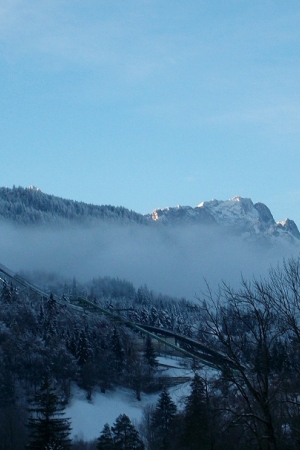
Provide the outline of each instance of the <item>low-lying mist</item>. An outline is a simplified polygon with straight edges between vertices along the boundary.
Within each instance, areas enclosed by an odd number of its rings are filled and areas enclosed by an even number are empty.
[[[193,226],[169,227],[164,226],[158,227],[135,225],[109,225],[99,222],[92,227],[70,226],[61,229],[41,228],[19,228],[1,223],[0,228],[0,243],[1,249],[0,262],[14,271],[31,271],[40,270],[57,273],[67,277],[75,277],[80,281],[88,281],[94,277],[105,276],[116,277],[130,281],[137,287],[146,284],[151,290],[178,297],[185,297],[191,300],[205,289],[205,279],[214,290],[222,280],[236,286],[240,283],[241,275],[247,278],[266,274],[271,265],[275,266],[285,258],[299,254],[299,247],[291,244],[278,243],[272,247],[245,242],[242,238],[230,235],[220,228]]]

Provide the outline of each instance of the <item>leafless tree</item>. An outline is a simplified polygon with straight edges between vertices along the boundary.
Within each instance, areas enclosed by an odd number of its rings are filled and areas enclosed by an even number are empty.
[[[217,380],[219,396],[219,408],[225,414],[224,428],[243,430],[240,447],[236,443],[235,448],[257,448],[263,450],[275,450],[283,448],[296,448],[286,442],[295,442],[299,423],[299,379],[291,369],[293,364],[299,370],[298,359],[300,339],[300,274],[299,261],[291,260],[280,269],[272,270],[268,279],[254,279],[249,282],[242,279],[240,289],[233,289],[224,282],[219,288],[218,292],[214,293],[208,288],[204,304],[205,325],[202,330],[209,338],[210,343],[229,358],[233,363],[220,367],[223,376]],[[226,395],[220,393],[221,380],[223,392],[226,385]]]

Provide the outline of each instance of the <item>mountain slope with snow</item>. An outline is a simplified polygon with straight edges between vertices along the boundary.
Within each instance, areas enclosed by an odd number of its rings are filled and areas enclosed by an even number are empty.
[[[0,188],[0,219],[20,225],[62,225],[96,223],[100,223],[136,224],[140,226],[150,225],[156,227],[160,224],[182,226],[194,224],[203,226],[223,228],[235,235],[247,238],[256,238],[270,242],[277,240],[286,240],[297,243],[300,239],[300,233],[294,221],[289,219],[276,223],[268,207],[262,203],[254,203],[248,198],[237,197],[224,201],[217,200],[205,201],[195,207],[185,206],[168,207],[154,210],[151,214],[143,215],[122,207],[107,205],[99,206],[65,199],[44,193],[38,188],[31,186],[27,188]]]
[[[268,207],[262,203],[258,203],[254,204],[251,199],[236,196],[226,201],[213,200],[209,201],[204,201],[194,208],[187,206],[183,207],[179,206],[171,208],[157,209],[152,213],[151,217],[153,221],[168,224],[193,223],[209,225],[212,224],[224,227],[231,230],[236,233],[245,236],[263,236],[267,238],[283,237],[291,240],[300,239],[300,233],[294,221],[287,219],[285,221],[276,223]]]

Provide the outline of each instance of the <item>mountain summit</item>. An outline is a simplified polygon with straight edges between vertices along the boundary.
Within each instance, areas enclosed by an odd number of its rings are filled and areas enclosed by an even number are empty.
[[[154,210],[151,216],[152,220],[157,222],[178,224],[183,223],[190,223],[213,224],[232,229],[240,234],[249,235],[265,235],[266,237],[277,236],[283,236],[293,238],[300,239],[300,234],[296,224],[293,220],[287,219],[285,221],[276,223],[268,207],[262,203],[258,203],[254,204],[251,199],[237,196],[225,201],[216,200],[206,201],[201,203],[194,208],[187,206],[168,207],[163,209],[158,209]]]

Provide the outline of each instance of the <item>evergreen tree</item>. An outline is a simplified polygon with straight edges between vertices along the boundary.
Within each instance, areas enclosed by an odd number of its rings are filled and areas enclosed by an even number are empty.
[[[124,365],[124,351],[121,343],[120,336],[118,331],[115,326],[113,332],[113,333],[111,341],[111,349],[113,353],[114,358],[113,365],[114,363],[114,368],[117,374],[119,374],[122,372]]]
[[[68,328],[67,333],[67,337],[66,344],[68,349],[72,354],[72,355],[77,357],[77,348],[80,334],[76,321],[72,328],[72,334]]]
[[[92,355],[92,350],[89,341],[88,337],[84,329],[82,329],[79,336],[78,346],[76,351],[79,365],[82,366],[88,362],[91,359]]]
[[[1,300],[6,303],[11,303],[12,301],[12,294],[11,289],[10,289],[6,280],[3,280],[3,285],[1,295]]]
[[[51,385],[48,377],[45,377],[39,391],[35,397],[33,406],[29,408],[30,416],[28,423],[30,442],[27,447],[28,450],[66,450],[70,448],[71,441],[69,437],[71,428],[69,419],[61,417],[64,413],[63,408],[60,404],[58,397]]]
[[[15,397],[15,387],[14,383],[13,374],[10,366],[6,360],[5,356],[0,347],[0,358],[1,362],[0,371],[0,408],[4,406],[8,406],[14,403]]]
[[[44,340],[48,342],[53,336],[57,334],[57,321],[58,309],[56,300],[54,298],[53,294],[51,293],[49,298],[47,299],[43,313],[44,313],[44,320],[43,324],[44,330]]]
[[[126,414],[121,414],[116,420],[112,428],[114,445],[113,449],[118,450],[144,450],[144,445],[137,431]]]
[[[187,397],[184,415],[184,432],[183,436],[184,448],[191,450],[205,449],[208,448],[208,418],[207,409],[204,386],[203,382],[198,374],[195,374],[191,387],[191,394]]]
[[[171,448],[170,445],[172,427],[177,411],[176,405],[175,405],[166,389],[164,388],[160,396],[153,415],[152,420],[152,424],[156,433],[155,440],[157,444],[156,447],[163,450],[167,450]]]
[[[151,338],[151,336],[147,335],[146,340],[145,346],[144,357],[146,360],[149,366],[153,369],[157,366],[157,362],[156,358],[153,344]]]
[[[77,350],[77,362],[80,367],[79,372],[80,377],[79,382],[80,387],[86,390],[87,394],[87,399],[91,401],[92,390],[96,382],[96,368],[93,362],[93,352],[87,332],[83,328],[80,333],[78,345]]]
[[[141,393],[145,385],[151,378],[152,373],[150,372],[148,367],[138,353],[132,353],[129,359],[128,357],[127,364],[125,374],[125,379],[127,379],[128,384],[132,387],[136,395],[137,400],[141,401]]]
[[[51,293],[49,297],[49,299],[47,299],[46,306],[46,310],[49,317],[51,318],[57,314],[57,303],[55,299],[54,298],[53,294]]]
[[[97,345],[97,352],[96,356],[94,360],[96,365],[96,367],[98,374],[98,378],[102,394],[110,387],[112,380],[112,370],[113,366],[111,349],[107,348],[109,347],[106,337],[99,337]]]
[[[114,445],[112,433],[109,424],[105,424],[100,436],[98,440],[97,449],[98,450],[112,450],[114,449]]]

